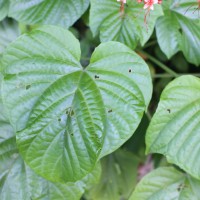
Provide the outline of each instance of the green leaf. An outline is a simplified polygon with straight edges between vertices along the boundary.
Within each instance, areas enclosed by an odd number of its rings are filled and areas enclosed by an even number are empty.
[[[33,199],[50,200],[55,199],[64,200],[68,199],[73,200],[79,200],[83,193],[86,187],[86,184],[89,185],[96,183],[99,178],[100,172],[100,167],[98,164],[94,171],[82,180],[75,183],[65,183],[67,184],[55,183],[49,182],[35,174],[24,162],[21,157],[18,153],[14,132],[11,126],[5,117],[5,113],[1,111],[4,107],[0,98],[0,106],[1,110],[0,115],[0,164],[0,199],[3,200],[13,199],[22,200]]]
[[[3,52],[10,42],[14,41],[20,34],[20,33],[17,22],[13,20],[7,19],[6,19],[0,23],[0,54],[3,53]]]
[[[179,16],[178,20],[182,31],[182,35],[180,43],[180,51],[181,49],[185,57],[189,62],[194,64],[198,66],[199,64],[200,66],[200,50],[199,46],[200,36],[200,24],[198,20],[194,21],[189,20],[181,16]]]
[[[200,79],[189,75],[178,78],[171,82],[164,90],[161,96],[159,104],[155,114],[152,119],[146,135],[147,153],[160,153],[166,155],[168,161],[177,165],[196,178],[200,179],[200,170],[199,166],[200,162],[199,156],[200,146],[199,147],[200,138],[199,134],[200,128],[200,117],[199,113],[200,109]]]
[[[139,183],[136,188],[129,200],[182,200],[198,200],[200,195],[200,181],[198,181],[188,175],[182,173],[171,167],[163,167],[155,170],[150,173],[143,178]]]
[[[127,47],[122,44],[115,42],[104,43],[97,47],[91,58],[91,62],[88,68],[84,69],[80,66],[80,46],[78,42],[71,33],[64,29],[51,26],[45,26],[31,32],[22,36],[9,46],[3,57],[3,62],[4,78],[2,88],[3,100],[8,112],[10,121],[17,133],[17,140],[18,146],[23,157],[28,164],[35,172],[49,180],[58,181],[75,181],[80,179],[93,170],[98,159],[118,148],[131,136],[137,127],[148,104],[151,97],[152,87],[150,73],[148,67],[140,57]]]
[[[98,184],[93,186],[94,187],[89,188],[88,192],[86,192],[86,199],[95,200],[109,200],[128,199],[136,184],[137,180],[137,168],[139,163],[139,159],[131,153],[126,151],[120,150],[118,150],[112,154],[102,159],[101,163],[102,165],[102,171],[101,178]]]
[[[158,42],[162,52],[164,52],[168,59],[169,59],[174,55],[180,50],[179,46],[179,42],[181,35],[179,31],[179,24],[174,14],[169,12],[165,15],[167,16],[161,17],[159,18],[156,23],[156,33]]]
[[[145,11],[142,7],[142,5],[134,1],[130,0],[127,1],[127,4],[125,4],[125,10],[124,14],[120,13],[120,3],[116,1],[110,0],[91,0],[90,19],[90,27],[94,36],[100,31],[100,38],[102,42],[108,41],[112,40],[121,42],[125,44],[133,49],[137,46],[139,40],[142,45],[143,45],[147,42],[151,35],[153,31],[155,24],[156,19],[163,14],[160,5],[155,5],[155,10],[151,12],[151,14],[147,16],[147,27],[145,25],[144,21]],[[148,26],[148,32],[147,30]]]
[[[141,58],[130,49],[120,43],[116,42],[108,42],[100,45],[94,52],[91,58],[90,63],[88,67],[88,73],[92,76],[101,92],[102,97],[104,102],[104,106],[106,110],[107,114],[107,127],[106,136],[104,142],[103,148],[100,156],[102,157],[110,153],[119,148],[126,140],[130,138],[138,126],[142,118],[144,110],[146,109],[149,103],[151,97],[152,91],[151,79],[149,70],[147,66]],[[98,78],[94,78],[96,75]]]
[[[193,19],[199,19],[199,13],[200,11],[198,9],[198,0],[174,0],[169,8],[175,12],[180,14],[188,18]]]
[[[178,4],[175,0],[172,5],[170,0],[169,2],[163,2],[163,6],[165,15],[159,18],[156,24],[156,32],[159,45],[161,49],[169,59],[170,58],[179,51],[182,51],[187,61],[196,65],[200,65],[200,49],[198,44],[200,39],[200,26],[199,19],[193,20],[187,18],[186,14],[181,15],[172,8],[176,7],[174,8],[180,8],[184,9],[185,8],[182,3]]]
[[[24,0],[10,0],[9,16],[16,19],[17,20],[24,23],[33,25],[36,24],[45,24],[60,25],[66,27],[68,27],[74,24],[81,16],[86,10],[88,8],[89,4],[89,0],[75,0],[77,1],[71,0],[58,0],[54,1],[50,0],[28,0],[30,1]]]
[[[0,21],[6,17],[8,13],[9,5],[9,0],[0,0]]]
[[[17,152],[15,140],[15,136],[13,135],[9,137],[6,133],[3,125],[0,122],[0,128],[1,134],[5,134],[7,137],[3,139],[1,137],[0,144],[0,160],[1,164],[0,169],[0,200],[17,199],[23,200],[32,199],[39,199],[50,200],[55,199],[64,200],[68,199],[73,200],[79,200],[83,193],[86,186],[86,183],[90,181],[90,184],[96,182],[96,175],[98,178],[97,169],[94,175],[91,174],[88,178],[83,180],[75,183],[65,183],[67,184],[55,183],[49,182],[35,174],[24,162]],[[10,132],[12,129],[10,125]]]

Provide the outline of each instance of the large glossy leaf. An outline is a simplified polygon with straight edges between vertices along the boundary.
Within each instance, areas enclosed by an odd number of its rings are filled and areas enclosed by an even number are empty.
[[[200,129],[200,113],[199,115],[200,107],[200,79],[189,75],[177,78],[166,87],[161,96],[159,104],[155,114],[152,119],[150,125],[148,129],[146,138],[147,150],[148,154],[150,152],[160,153],[166,155],[168,161],[177,165],[195,177],[200,179],[200,159],[199,155],[200,147],[200,137],[199,133]]]
[[[131,136],[136,129],[140,122],[143,114],[144,109],[148,106],[151,97],[152,89],[151,80],[148,68],[141,58],[130,49],[123,45],[117,42],[102,43],[95,51],[92,56],[90,63],[88,67],[88,73],[92,76],[100,90],[104,103],[105,108],[107,113],[107,129],[103,147],[101,154],[101,157],[108,154],[117,149]],[[96,75],[98,78],[94,79]]]
[[[179,51],[182,51],[187,60],[192,63],[196,65],[200,65],[200,55],[199,57],[200,51],[199,45],[200,35],[200,26],[199,19],[193,20],[187,18],[186,14],[181,14],[173,9],[175,7],[181,8],[182,6],[185,8],[182,4],[175,3],[171,1],[165,1],[167,2],[163,2],[163,6],[165,15],[159,18],[156,24],[156,32],[158,40],[159,45],[161,49],[166,55],[169,58]],[[188,7],[189,5],[191,3],[188,3]],[[177,5],[179,6],[174,6]]]
[[[80,47],[78,42],[71,33],[64,29],[50,26],[46,26],[22,36],[12,44],[8,48],[3,57],[4,74],[5,76],[2,87],[3,91],[3,99],[9,114],[9,118],[17,134],[17,142],[23,157],[35,172],[50,180],[57,181],[76,181],[92,171],[99,157],[115,150],[129,138],[137,127],[148,104],[151,97],[152,88],[150,74],[147,66],[139,56],[122,44],[115,42],[106,43],[99,46],[95,51],[92,56],[90,65],[85,69],[81,67],[79,62],[80,56]]]
[[[145,11],[142,4],[139,4],[135,1],[131,0],[127,0],[127,4],[125,4],[125,12],[123,16],[120,12],[120,3],[116,1],[110,0],[91,0],[90,19],[90,26],[94,36],[100,31],[100,38],[102,42],[108,41],[112,40],[121,42],[127,45],[133,49],[136,47],[139,40],[141,44],[144,45],[152,34],[155,24],[156,19],[163,14],[160,6],[158,5],[155,6],[155,10],[151,12],[152,13],[147,17],[148,20],[146,28],[144,21]],[[148,26],[148,31],[147,29]]]
[[[69,27],[84,13],[89,5],[89,0],[58,0],[54,1],[50,0],[28,0],[30,1],[24,0],[10,0],[9,16],[10,16],[16,19],[21,22],[28,24],[52,24],[61,25],[65,27]]]
[[[83,193],[86,187],[86,184],[90,186],[98,181],[100,173],[100,166],[98,165],[96,169],[90,174],[82,180],[75,183],[68,183],[64,184],[56,183],[49,182],[35,174],[24,162],[19,154],[17,149],[15,135],[13,129],[9,123],[6,116],[6,112],[2,103],[0,95],[0,110],[1,108],[0,117],[0,173],[0,199],[3,200],[13,199],[20,200],[34,199],[49,200],[55,199],[64,200],[68,199],[73,200],[79,200]]]
[[[13,20],[7,19],[6,19],[0,23],[0,54],[2,53],[9,43],[16,39],[19,35],[20,33],[17,22]]]
[[[96,169],[94,172],[84,179],[75,183],[68,183],[64,184],[58,183],[53,183],[45,180],[37,175],[27,166],[19,155],[16,145],[15,136],[11,127],[8,122],[0,120],[0,125],[0,179],[0,199],[3,200],[13,199],[20,200],[34,199],[49,200],[57,199],[62,200],[70,199],[68,200],[79,200],[83,193],[87,183],[91,184],[97,182],[99,175],[99,169]],[[0,112],[0,118],[2,119],[1,114]],[[0,104],[1,108],[2,106],[1,102]]]
[[[190,200],[198,200],[200,196],[200,181],[198,181],[186,174],[184,174],[171,167],[163,167],[155,170],[145,176],[137,186],[135,190],[129,200]]]
[[[101,164],[102,162],[102,172],[100,182],[96,185],[90,188],[86,194],[86,199],[93,200],[109,200],[128,199],[136,184],[137,180],[137,170],[139,162],[139,159],[135,156],[129,152],[121,150],[119,150],[115,152],[102,159]]]
[[[9,0],[0,0],[0,20],[4,19],[8,13],[9,5]]]

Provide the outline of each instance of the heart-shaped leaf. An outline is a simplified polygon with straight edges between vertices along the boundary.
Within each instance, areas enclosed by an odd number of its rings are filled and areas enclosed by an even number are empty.
[[[200,149],[200,137],[199,133],[200,129],[200,85],[200,79],[189,75],[177,78],[166,87],[161,96],[159,104],[155,114],[152,119],[146,135],[147,153],[160,153],[166,155],[168,161],[177,165],[183,169],[196,178],[200,179],[200,167],[199,169],[200,161],[199,153]]]
[[[51,26],[46,26],[22,36],[12,44],[8,48],[3,57],[4,77],[2,88],[4,102],[8,111],[10,120],[17,133],[17,142],[21,153],[24,159],[35,172],[50,180],[57,181],[74,181],[78,180],[93,170],[97,161],[100,157],[113,151],[125,142],[133,133],[137,127],[148,104],[151,97],[152,87],[150,73],[147,66],[142,59],[127,47],[122,44],[115,42],[111,42],[103,44],[96,48],[92,56],[90,65],[85,69],[81,67],[79,62],[80,56],[80,47],[78,42],[71,33],[64,29]]]
[[[85,12],[89,5],[89,0],[75,0],[77,1],[71,0],[58,0],[54,1],[50,0],[28,0],[30,1],[24,0],[10,0],[9,15],[10,17],[14,18],[19,21],[28,24],[55,24],[60,25],[65,27],[69,27],[70,26],[81,17],[81,15]]]
[[[100,165],[90,174],[82,180],[75,183],[68,183],[64,184],[58,183],[53,183],[45,180],[37,175],[27,166],[18,153],[14,132],[10,124],[8,123],[4,109],[4,107],[0,98],[0,106],[1,110],[0,115],[0,164],[0,199],[3,200],[13,199],[22,200],[33,199],[50,200],[55,199],[64,200],[68,199],[73,200],[78,200],[82,195],[85,189],[86,185],[90,185],[97,182],[100,174]]]
[[[144,177],[139,183],[136,188],[129,200],[183,200],[198,200],[200,195],[200,181],[198,181],[188,175],[182,173],[171,167],[162,167],[153,171]]]
[[[120,13],[120,3],[115,0],[91,0],[90,19],[90,26],[94,36],[100,31],[100,38],[102,42],[109,41],[113,40],[121,42],[134,49],[137,45],[139,41],[143,46],[150,37],[153,31],[155,24],[156,19],[163,14],[160,5],[156,5],[154,10],[152,11],[150,15],[147,15],[147,23],[145,26],[144,18],[146,10],[143,9],[142,4],[139,4],[135,1],[131,0],[127,0],[127,4],[125,4],[124,13]]]

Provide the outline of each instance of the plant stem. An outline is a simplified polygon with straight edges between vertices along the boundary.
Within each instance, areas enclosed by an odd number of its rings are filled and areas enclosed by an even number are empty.
[[[173,78],[174,76],[175,75],[167,74],[155,74],[154,73],[153,78]],[[191,75],[195,76],[200,77],[200,73],[181,73],[177,74],[178,76],[187,75]]]
[[[178,77],[178,74],[174,71],[169,68],[161,62],[149,54],[141,50],[140,51],[141,53],[154,63],[168,73],[174,77]]]
[[[157,42],[156,40],[149,42],[143,47],[144,49],[154,45],[158,43]]]

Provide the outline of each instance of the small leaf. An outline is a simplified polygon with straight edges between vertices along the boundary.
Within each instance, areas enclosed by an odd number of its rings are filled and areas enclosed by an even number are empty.
[[[155,6],[155,10],[151,12],[150,16],[147,16],[148,20],[148,32],[144,22],[145,11],[142,6],[135,1],[127,0],[127,4],[124,5],[125,9],[124,14],[120,13],[120,3],[116,1],[110,0],[91,0],[90,19],[90,26],[94,36],[100,31],[100,38],[102,42],[110,41],[112,40],[122,42],[134,50],[139,41],[143,45],[147,42],[151,35],[153,31],[155,24],[156,19],[163,14],[160,6],[158,5]]]
[[[24,23],[33,25],[36,24],[45,24],[60,25],[65,27],[69,27],[70,26],[76,22],[86,10],[88,8],[89,4],[89,0],[75,0],[77,1],[71,0],[58,0],[54,1],[50,0],[28,0],[30,1],[24,0],[10,0],[9,16],[16,19],[17,20]]]
[[[177,165],[196,178],[200,179],[200,170],[199,166],[200,162],[199,156],[200,146],[198,145],[200,141],[199,130],[200,132],[200,117],[199,113],[200,109],[200,79],[189,75],[178,78],[171,82],[164,90],[161,96],[159,104],[155,114],[152,119],[146,135],[147,153],[160,153],[166,155],[168,161]]]
[[[198,200],[200,195],[200,181],[198,181],[188,175],[182,173],[171,167],[162,167],[153,171],[144,177],[139,183],[131,196],[129,200],[183,200]]]
[[[156,23],[156,29],[157,39],[160,47],[167,57],[169,59],[174,55],[180,50],[179,46],[179,42],[181,35],[179,31],[179,27],[180,28],[177,20],[174,14],[169,12],[165,15],[167,16],[161,17],[159,18]]]
[[[78,42],[71,33],[64,29],[51,26],[45,26],[40,28],[22,36],[9,46],[3,57],[3,64],[4,78],[2,88],[3,100],[8,112],[10,121],[17,132],[17,140],[18,146],[23,157],[28,164],[35,172],[49,180],[62,182],[79,180],[93,170],[99,158],[118,148],[131,136],[137,127],[150,100],[152,91],[152,87],[150,73],[147,66],[141,58],[126,46],[117,42],[111,42],[103,44],[96,48],[92,56],[90,65],[84,70],[79,63],[80,57],[80,46]]]

